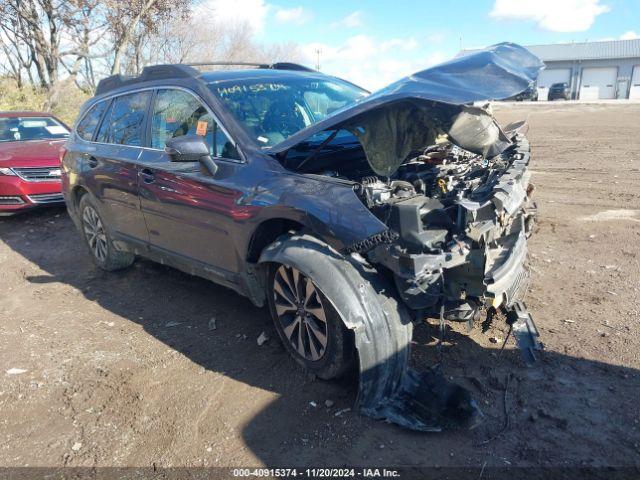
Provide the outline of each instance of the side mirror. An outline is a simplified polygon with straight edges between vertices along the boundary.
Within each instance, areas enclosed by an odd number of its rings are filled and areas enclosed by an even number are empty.
[[[187,136],[181,136],[168,139],[165,144],[165,151],[172,162],[200,162],[203,167],[213,176],[217,172],[218,168],[210,155],[208,146],[205,140],[202,136],[192,135]]]

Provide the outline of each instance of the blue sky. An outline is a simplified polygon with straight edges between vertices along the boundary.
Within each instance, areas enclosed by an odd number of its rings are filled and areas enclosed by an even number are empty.
[[[322,71],[341,76],[371,89],[379,88],[403,76],[452,57],[462,45],[466,48],[484,46],[503,41],[511,41],[525,45],[530,44],[602,40],[640,37],[640,0],[477,0],[457,1],[405,0],[369,1],[327,0],[308,2],[288,0],[204,0],[225,20],[244,23],[251,27],[256,40],[265,43],[293,42],[299,45],[304,62],[314,66],[316,60],[315,50],[321,50],[320,62]]]

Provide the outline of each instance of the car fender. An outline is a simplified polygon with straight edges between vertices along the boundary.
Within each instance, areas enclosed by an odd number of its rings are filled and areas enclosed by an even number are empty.
[[[355,343],[359,358],[360,379],[357,404],[363,409],[374,409],[397,390],[408,363],[412,333],[411,319],[404,306],[397,301],[393,287],[373,269],[368,269],[351,258],[344,256],[323,242],[309,235],[284,235],[265,249],[259,259],[259,263],[272,262],[283,263],[294,267],[310,278],[329,300],[342,319],[346,327],[354,332]]]
[[[372,214],[359,199],[353,189],[353,183],[317,175],[304,175],[292,173],[286,173],[265,180],[256,186],[255,190],[243,200],[249,205],[262,206],[256,216],[252,218],[251,234],[247,235],[246,244],[242,246],[246,252],[251,237],[263,222],[274,219],[292,220],[303,225],[316,236],[338,251],[343,251],[352,245],[388,230],[388,227]]]

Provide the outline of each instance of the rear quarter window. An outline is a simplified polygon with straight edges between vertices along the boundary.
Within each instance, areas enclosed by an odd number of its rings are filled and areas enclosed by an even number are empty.
[[[90,142],[92,140],[97,127],[108,102],[102,101],[93,106],[78,124],[76,131],[79,137]]]

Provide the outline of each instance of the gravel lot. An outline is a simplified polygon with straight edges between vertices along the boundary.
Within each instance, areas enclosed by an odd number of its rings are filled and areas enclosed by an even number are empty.
[[[374,465],[449,466],[640,466],[640,335],[640,273],[640,104],[602,104],[499,105],[496,113],[503,122],[529,117],[533,176],[540,213],[539,229],[530,241],[533,285],[527,300],[547,349],[535,368],[524,368],[511,342],[500,358],[490,337],[505,338],[501,324],[483,335],[478,329],[470,336],[455,326],[448,336],[446,372],[475,393],[487,417],[478,429],[419,434],[341,410],[351,407],[356,393],[350,382],[330,383],[309,378],[287,355],[278,342],[267,313],[229,290],[142,259],[127,271],[107,275],[94,267],[64,209],[48,210],[0,220],[0,466],[303,466]],[[428,367],[434,360],[434,328],[426,324],[416,330],[414,363]],[[509,424],[504,433],[506,379],[511,372],[506,402]],[[255,341],[264,330],[271,339],[259,347]]]

